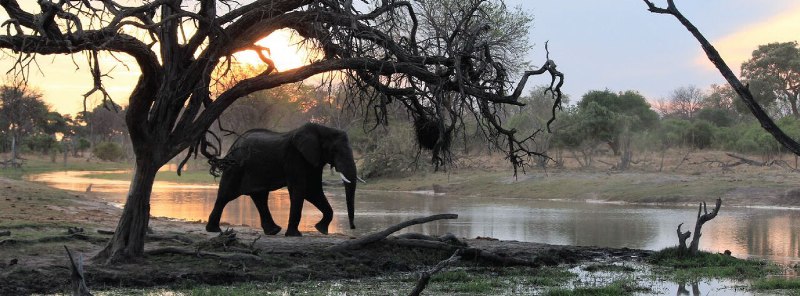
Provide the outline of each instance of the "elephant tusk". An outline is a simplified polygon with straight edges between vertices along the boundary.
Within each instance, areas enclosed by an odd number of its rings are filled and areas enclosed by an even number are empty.
[[[341,172],[340,175],[340,176],[343,182],[348,183],[348,184],[352,182],[346,178]]]
[[[359,177],[357,177],[357,180],[365,184],[367,183],[367,182]]]

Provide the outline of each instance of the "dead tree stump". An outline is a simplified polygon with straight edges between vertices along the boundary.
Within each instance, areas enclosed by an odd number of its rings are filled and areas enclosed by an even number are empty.
[[[686,252],[692,255],[697,255],[699,248],[699,240],[702,235],[701,230],[703,225],[717,216],[721,206],[721,198],[718,198],[714,208],[711,213],[708,212],[706,203],[702,202],[699,206],[694,232],[691,242],[687,249],[686,241],[692,234],[690,231],[682,232],[681,227],[683,223],[679,224],[677,231],[679,242],[679,250]]]

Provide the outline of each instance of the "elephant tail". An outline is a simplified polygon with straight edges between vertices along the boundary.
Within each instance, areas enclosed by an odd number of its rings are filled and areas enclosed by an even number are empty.
[[[235,161],[231,159],[225,158],[219,159],[221,158],[212,157],[207,160],[210,166],[209,173],[215,177],[220,177],[225,170],[236,165]]]

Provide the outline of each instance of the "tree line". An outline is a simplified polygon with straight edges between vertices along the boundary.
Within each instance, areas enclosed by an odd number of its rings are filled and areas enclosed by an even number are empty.
[[[48,155],[54,163],[58,155],[62,155],[65,162],[70,157],[95,157],[105,160],[113,161],[125,159],[124,149],[126,140],[124,117],[125,109],[117,105],[110,106],[104,105],[95,106],[92,110],[79,112],[76,116],[56,112],[45,101],[41,93],[35,88],[18,81],[11,81],[0,87],[0,152],[8,155],[3,161],[20,165],[23,153]],[[86,151],[92,152],[85,156]]]

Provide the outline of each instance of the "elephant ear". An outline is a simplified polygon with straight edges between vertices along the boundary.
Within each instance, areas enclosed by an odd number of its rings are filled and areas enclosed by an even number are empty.
[[[307,133],[299,132],[294,134],[291,141],[293,146],[295,147],[308,162],[315,166],[321,166],[321,147],[319,139],[315,135]]]

